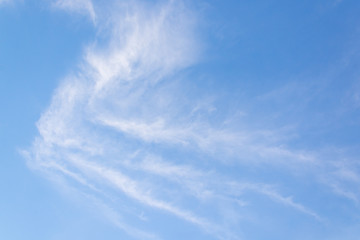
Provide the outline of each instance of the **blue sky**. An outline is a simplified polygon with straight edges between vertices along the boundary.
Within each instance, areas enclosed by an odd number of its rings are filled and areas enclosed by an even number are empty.
[[[360,232],[360,46],[360,2],[348,0],[276,1],[225,1],[209,0],[193,1],[37,0],[0,0],[0,101],[2,112],[0,120],[0,143],[2,166],[0,170],[0,239],[111,239],[223,239],[228,240],[285,239],[358,239]]]

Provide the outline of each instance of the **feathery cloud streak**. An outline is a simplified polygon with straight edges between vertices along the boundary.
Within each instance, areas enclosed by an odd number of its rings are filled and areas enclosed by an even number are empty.
[[[239,239],[241,218],[249,217],[244,208],[257,204],[252,195],[281,204],[306,217],[316,221],[322,221],[320,214],[296,201],[294,197],[281,195],[277,181],[292,178],[292,173],[307,167],[314,169],[303,171],[312,174],[323,173],[322,181],[333,187],[334,191],[353,200],[358,199],[358,193],[349,193],[338,186],[343,181],[359,182],[359,177],[344,165],[340,166],[323,163],[319,154],[301,150],[293,150],[282,145],[284,141],[279,130],[267,131],[253,131],[235,126],[215,126],[208,121],[211,111],[204,111],[198,103],[203,100],[196,98],[187,99],[186,89],[182,84],[181,71],[194,64],[199,57],[201,45],[196,34],[196,16],[183,3],[172,1],[152,4],[135,1],[121,2],[112,1],[104,7],[100,2],[86,0],[73,1],[61,0],[55,2],[54,7],[89,15],[97,31],[97,38],[87,47],[77,73],[67,77],[55,92],[49,107],[42,115],[37,124],[39,136],[35,138],[31,149],[26,154],[30,167],[47,173],[49,177],[58,177],[66,184],[89,196],[106,211],[120,228],[138,238],[158,238],[154,233],[147,233],[147,229],[139,229],[145,219],[156,219],[149,209],[159,211],[164,219],[175,217],[199,227],[204,232],[217,239]],[[260,183],[269,179],[258,179],[259,175],[286,168],[274,184]],[[260,170],[251,176],[241,168],[259,166]],[[232,161],[239,162],[237,174],[231,174]],[[324,172],[330,168],[334,171],[333,175]],[[263,167],[271,166],[270,170]]]

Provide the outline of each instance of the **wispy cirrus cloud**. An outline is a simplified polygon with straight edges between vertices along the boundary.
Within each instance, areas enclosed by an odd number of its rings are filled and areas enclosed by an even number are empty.
[[[155,209],[167,220],[171,216],[199,227],[202,231],[217,239],[241,239],[239,235],[243,208],[256,203],[250,195],[257,194],[263,199],[290,209],[298,214],[319,222],[323,220],[321,214],[297,200],[298,192],[288,185],[287,181],[310,175],[315,180],[321,172],[325,184],[334,188],[334,192],[352,199],[358,199],[359,193],[342,189],[339,185],[340,181],[359,182],[359,176],[344,166],[331,165],[323,161],[323,155],[314,151],[290,148],[287,143],[292,130],[274,128],[252,129],[243,122],[233,124],[225,119],[222,124],[212,124],[209,120],[216,111],[212,104],[199,97],[189,96],[181,81],[192,82],[181,75],[182,71],[197,62],[200,57],[202,48],[196,32],[196,14],[188,9],[183,2],[167,1],[150,4],[139,1],[118,2],[112,1],[103,7],[100,2],[59,0],[54,3],[58,8],[88,14],[95,23],[97,38],[87,47],[77,72],[67,77],[56,90],[49,107],[43,113],[37,124],[39,132],[30,149],[24,153],[31,167],[52,177],[60,177],[62,183],[70,186],[85,195],[101,208],[110,219],[123,230],[140,239],[160,238],[155,234],[140,227],[145,219],[157,219],[150,213]],[[285,194],[277,187],[280,181],[285,187]],[[333,174],[324,173],[333,166]]]
[[[91,20],[95,23],[96,21],[97,15],[94,8],[93,3],[91,0],[57,0],[53,2],[54,7],[59,8],[64,10],[82,14],[87,15],[89,16]]]

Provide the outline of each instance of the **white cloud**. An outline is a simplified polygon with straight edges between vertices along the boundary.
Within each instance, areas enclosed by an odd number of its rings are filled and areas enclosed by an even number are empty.
[[[110,2],[110,9],[86,0],[58,0],[54,5],[63,9],[88,14],[95,23],[99,36],[86,48],[79,72],[66,78],[56,91],[49,107],[42,115],[37,124],[39,136],[35,138],[31,149],[26,154],[30,167],[52,175],[59,175],[69,179],[68,184],[78,186],[79,191],[92,197],[119,227],[128,232],[136,232],[137,238],[157,238],[117,219],[120,210],[104,199],[120,195],[134,202],[127,205],[138,204],[168,213],[193,224],[220,239],[236,239],[237,222],[224,224],[224,209],[236,202],[236,207],[244,208],[249,200],[243,192],[254,192],[303,214],[311,216],[317,220],[321,220],[319,214],[290,197],[286,197],[274,189],[271,184],[245,183],[237,176],[226,176],[233,166],[249,166],[262,165],[274,167],[294,167],[296,171],[304,166],[322,168],[317,155],[304,150],[293,150],[281,144],[285,137],[280,129],[255,131],[229,124],[215,125],[197,116],[200,112],[210,118],[215,109],[208,100],[196,99],[186,100],[187,95],[182,84],[169,84],[180,71],[194,64],[199,57],[201,47],[196,38],[196,18],[182,3],[174,1],[152,5],[135,1],[118,3]],[[359,178],[350,171],[343,168],[336,176],[353,181]],[[338,193],[354,198],[353,194],[337,189]],[[173,150],[179,152],[179,157],[165,153]],[[210,209],[219,218],[212,216],[206,212]],[[133,210],[132,215],[141,215]],[[205,113],[201,112],[201,108],[206,109]]]
[[[157,135],[160,140],[172,139],[176,134],[164,129],[151,130],[145,122],[143,129],[138,130],[139,124],[134,128],[134,123],[126,119],[136,111],[132,107],[137,106],[143,100],[142,93],[147,90],[147,85],[155,84],[165,77],[192,63],[196,52],[195,42],[191,36],[192,32],[192,18],[186,12],[182,5],[173,2],[160,6],[156,10],[147,9],[140,5],[114,6],[119,10],[107,16],[96,17],[92,1],[57,1],[55,5],[66,10],[77,11],[87,11],[92,19],[107,22],[109,26],[102,25],[99,30],[109,34],[108,43],[104,44],[95,44],[89,47],[85,55],[83,67],[78,75],[69,77],[57,90],[48,109],[42,115],[37,124],[40,136],[35,139],[31,152],[26,153],[31,167],[51,174],[63,175],[82,185],[81,191],[101,193],[98,186],[109,185],[142,204],[170,213],[205,229],[216,229],[206,220],[193,214],[188,210],[183,210],[163,200],[158,199],[150,194],[139,181],[121,173],[120,169],[107,167],[105,153],[112,149],[111,144],[122,147],[123,140],[117,141],[105,133],[104,125],[111,125],[109,120],[103,120],[107,113],[108,108],[114,108],[117,101],[126,101],[128,106],[119,106],[113,115],[119,119],[116,124],[120,131],[125,132],[137,131],[145,139],[147,134],[152,140]],[[89,161],[95,157],[104,161]]]
[[[94,3],[90,0],[57,0],[54,2],[54,6],[57,8],[59,8],[68,11],[75,12],[83,14],[88,15],[95,24],[96,21],[96,17],[97,19],[96,13],[93,4]]]

